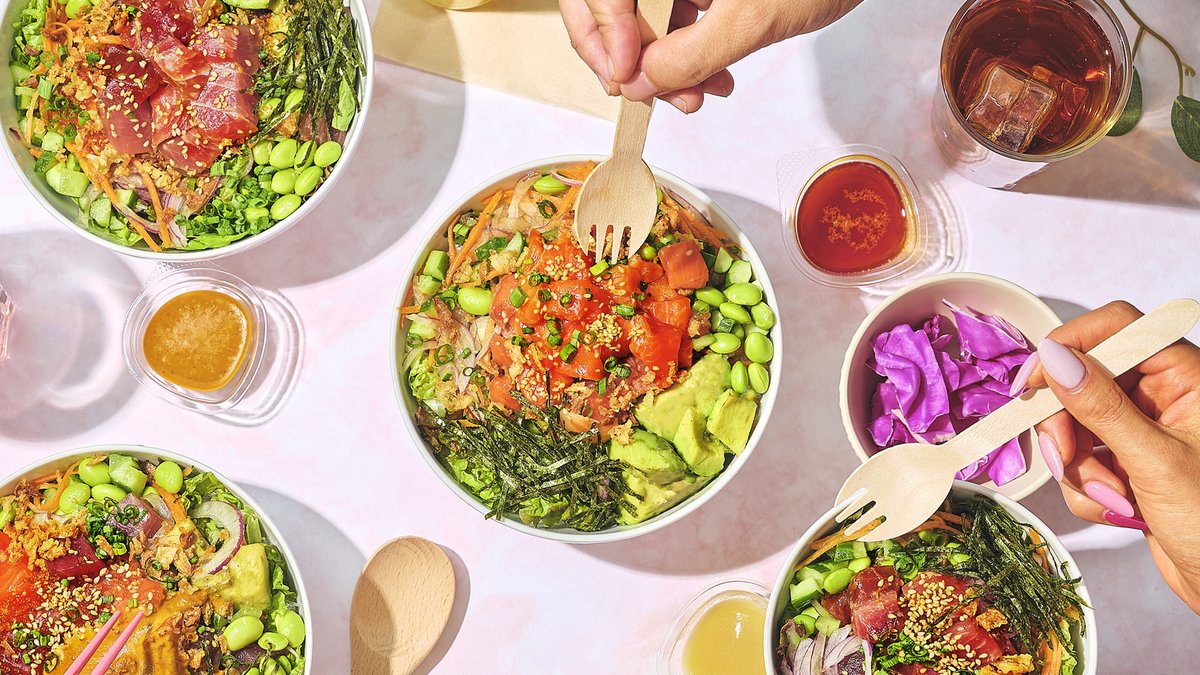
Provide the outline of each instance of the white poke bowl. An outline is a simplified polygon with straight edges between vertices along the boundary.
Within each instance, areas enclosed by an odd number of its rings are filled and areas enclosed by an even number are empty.
[[[202,472],[210,472],[259,517],[265,539],[279,550],[287,566],[287,572],[297,596],[298,610],[305,623],[306,635],[303,651],[305,666],[302,674],[293,671],[293,675],[311,675],[313,661],[311,648],[315,624],[312,619],[309,600],[297,561],[268,513],[241,487],[214,469],[186,456],[152,447],[133,444],[105,444],[83,447],[58,453],[33,463],[9,475],[0,486],[0,495],[11,495],[20,481],[33,479],[54,471],[63,470],[82,459],[99,454],[117,452],[139,459],[164,459],[173,461],[183,467],[191,466]]]
[[[851,446],[861,462],[866,462],[878,449],[868,429],[873,388],[880,379],[867,365],[874,337],[900,324],[918,325],[936,313],[949,318],[950,311],[941,300],[946,299],[960,306],[1003,317],[1021,331],[1033,348],[1062,322],[1046,303],[1024,288],[1000,278],[976,273],[950,273],[931,276],[908,285],[886,298],[865,317],[849,343],[841,370],[839,393],[842,421]],[[978,483],[1013,499],[1022,500],[1050,480],[1051,474],[1038,448],[1036,434],[1031,430],[1023,433],[1020,441],[1027,468],[1025,473],[999,487],[984,476]]]
[[[16,172],[35,198],[57,222],[91,242],[125,255],[164,262],[184,262],[215,259],[253,248],[278,236],[312,212],[320,201],[333,189],[333,185],[346,173],[349,162],[361,139],[372,95],[374,67],[370,21],[363,0],[346,0],[357,29],[360,52],[364,61],[364,71],[359,84],[360,107],[342,143],[343,152],[326,179],[303,202],[293,213],[261,233],[249,236],[220,248],[192,251],[154,251],[122,245],[105,239],[89,231],[78,223],[80,208],[69,198],[54,191],[33,169],[35,160],[25,147],[9,130],[15,128],[19,116],[13,91],[13,75],[7,65],[13,42],[13,23],[26,4],[26,0],[2,0],[4,4],[3,23],[0,27],[0,50],[5,62],[0,71],[0,127],[4,137],[3,148]]]
[[[813,542],[839,529],[835,517],[843,508],[836,505],[808,529],[790,552],[772,590],[766,614],[766,624],[764,628],[764,658],[767,673],[778,674],[776,650],[779,637],[779,628],[790,601],[789,589],[796,564],[811,554]],[[1055,534],[1029,510],[1014,500],[987,487],[956,480],[950,494],[959,499],[978,495],[988,498],[1002,506],[1018,521],[1032,526],[1045,540],[1047,545],[1060,562],[1065,563],[1065,573],[1072,578],[1082,577],[1077,564]],[[1083,601],[1083,635],[1075,635],[1077,659],[1076,675],[1093,675],[1097,672],[1098,636],[1095,616],[1085,584],[1081,580],[1074,588]]]
[[[507,514],[498,519],[503,525],[532,536],[571,543],[602,543],[619,541],[651,533],[678,521],[699,508],[728,484],[747,462],[762,436],[770,417],[779,387],[783,357],[783,332],[778,302],[767,272],[749,239],[718,204],[698,188],[667,172],[651,167],[657,181],[666,189],[691,206],[715,228],[727,234],[741,249],[746,260],[751,263],[756,280],[762,283],[765,302],[776,311],[777,323],[770,331],[775,354],[769,365],[771,386],[759,400],[758,418],[744,451],[733,459],[727,468],[700,490],[672,508],[636,525],[620,526],[596,532],[586,532],[565,528],[535,528]],[[402,281],[393,309],[402,306],[410,293],[413,276],[429,252],[435,248],[445,248],[446,224],[468,208],[481,208],[486,198],[500,188],[509,188],[531,170],[547,170],[557,165],[585,163],[605,159],[595,155],[564,155],[525,163],[496,175],[475,187],[428,226],[428,233],[415,250],[411,262],[403,271]],[[430,446],[421,435],[415,422],[416,402],[399,370],[405,348],[407,329],[397,315],[392,322],[390,347],[393,384],[404,416],[405,427],[425,461],[446,486],[483,516],[490,510],[459,484],[441,464]]]

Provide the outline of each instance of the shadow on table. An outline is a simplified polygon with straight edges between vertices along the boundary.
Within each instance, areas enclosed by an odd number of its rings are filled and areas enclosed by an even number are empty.
[[[350,160],[350,168],[312,213],[283,236],[258,248],[222,261],[222,265],[256,285],[269,280],[273,287],[283,288],[312,284],[344,274],[365,265],[396,243],[429,206],[447,176],[458,146],[464,116],[464,84],[430,76],[403,67],[381,62],[376,70],[374,96],[361,142]]]
[[[1059,318],[1065,323],[1086,313],[1091,310],[1085,307],[1071,301],[1059,298],[1040,296],[1040,299],[1044,301]]]
[[[0,280],[15,305],[9,344],[9,358],[0,364],[0,436],[31,441],[52,441],[83,433],[111,419],[131,398],[136,385],[124,366],[121,339],[124,316],[141,286],[123,258],[70,233],[61,230],[0,234]]]
[[[468,609],[471,591],[469,572],[464,561],[456,552],[442,544],[438,544],[451,561],[455,577],[455,596],[448,623],[429,656],[418,667],[412,675],[426,675],[431,674],[448,652],[460,630]]]
[[[739,474],[717,495],[691,515],[666,528],[634,540],[578,547],[582,552],[627,567],[669,575],[691,575],[716,573],[757,563],[793,545],[810,524],[831,507],[838,486],[857,463],[847,443],[839,417],[838,380],[845,347],[862,316],[862,305],[856,292],[825,288],[807,280],[793,265],[784,249],[775,209],[742,197],[716,191],[707,191],[749,235],[769,272],[778,297],[780,324],[785,332],[783,378],[770,386],[781,388],[764,436]]]

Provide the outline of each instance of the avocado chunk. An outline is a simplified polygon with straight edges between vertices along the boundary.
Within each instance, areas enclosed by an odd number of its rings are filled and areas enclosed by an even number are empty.
[[[694,409],[688,409],[682,419],[674,440],[674,444],[678,452],[694,473],[701,476],[714,476],[724,468],[724,461],[727,448],[719,441],[708,436],[705,430],[705,418]]]
[[[705,418],[710,414],[718,398],[729,386],[731,366],[726,357],[718,354],[709,354],[694,363],[687,373],[687,377],[667,390],[656,394],[647,395],[635,410],[638,421],[648,430],[664,438],[674,438],[686,410],[694,408]]]
[[[133,458],[126,455],[112,454],[108,458],[110,478],[113,483],[133,494],[141,494],[147,484],[147,477]]]
[[[264,611],[270,607],[270,596],[269,566],[264,545],[260,543],[242,545],[225,568],[213,575],[195,577],[194,582],[198,587],[213,590],[217,596],[235,605],[237,609],[248,609],[254,611]]]
[[[735,455],[740,454],[745,448],[757,413],[757,402],[738,395],[731,389],[727,389],[718,398],[711,414],[707,419],[706,430],[725,445]]]
[[[642,522],[675,506],[696,492],[707,483],[707,478],[689,480],[682,479],[666,485],[656,485],[648,480],[640,470],[630,468],[622,473],[626,485],[638,496],[628,495],[624,497],[634,509],[632,513],[622,510],[618,520],[621,525],[631,525]]]
[[[635,429],[628,444],[620,443],[615,437],[610,443],[609,454],[611,458],[620,460],[642,472],[648,481],[657,485],[664,485],[684,478],[687,466],[676,452],[671,443],[665,439],[652,433],[639,429]]]

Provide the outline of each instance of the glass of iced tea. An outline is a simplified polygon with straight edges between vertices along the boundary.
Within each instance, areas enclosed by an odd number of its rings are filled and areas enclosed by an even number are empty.
[[[1102,0],[970,0],[963,5],[949,27],[943,43],[940,70],[941,99],[933,102],[933,132],[941,155],[955,171],[974,182],[991,187],[1006,188],[1053,163],[1081,153],[1106,136],[1126,105],[1132,79],[1129,41],[1118,19]]]

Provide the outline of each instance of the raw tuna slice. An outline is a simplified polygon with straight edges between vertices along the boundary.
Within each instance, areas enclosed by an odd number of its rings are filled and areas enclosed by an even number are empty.
[[[146,153],[150,148],[152,113],[149,103],[135,101],[128,88],[119,81],[112,81],[100,96],[100,105],[101,121],[113,147],[120,152],[130,154]]]
[[[60,579],[84,576],[89,577],[93,576],[105,568],[105,564],[99,560],[97,553],[83,534],[79,534],[72,540],[67,553],[60,557],[47,562],[47,569],[54,578]]]
[[[947,642],[953,646],[949,653],[967,659],[977,659],[983,666],[992,663],[1000,659],[1004,654],[1004,648],[1000,641],[990,633],[983,629],[973,618],[961,617],[946,630]]]
[[[154,65],[138,53],[121,46],[109,45],[101,51],[97,66],[106,79],[106,92],[118,88],[133,101],[140,103],[149,98],[162,85],[162,79]]]
[[[153,112],[153,118],[151,142],[156,147],[173,136],[180,136],[188,126],[194,126],[189,117],[189,106],[179,87],[169,84],[159,89],[149,101]]]
[[[901,579],[892,566],[872,566],[861,571],[854,576],[847,590],[849,595],[852,626],[855,634],[873,644],[901,629],[905,622],[905,617],[899,603],[899,594],[901,587]]]
[[[194,175],[208,169],[221,153],[220,145],[205,136],[198,126],[191,126],[176,136],[172,136],[160,144],[157,148],[158,153],[180,171],[190,175]]]
[[[173,36],[167,36],[158,41],[152,48],[149,53],[154,63],[165,76],[183,87],[193,89],[194,93],[200,91],[209,74],[210,66],[203,54],[183,43]]]
[[[844,625],[850,622],[852,615],[850,607],[850,600],[848,592],[845,591],[822,599],[822,604],[831,615],[838,619],[839,623]]]
[[[194,35],[196,28],[196,19],[194,10],[181,0],[128,0],[122,4],[122,8],[133,8],[133,20],[127,23],[123,34],[124,42],[131,47],[145,53],[149,53],[157,42],[167,37],[172,37],[184,43],[188,43]]]
[[[191,46],[206,57],[210,63],[228,63],[241,73],[252,74],[258,69],[260,64],[258,54],[261,44],[258,34],[251,26],[210,25],[200,30],[192,41]]]

